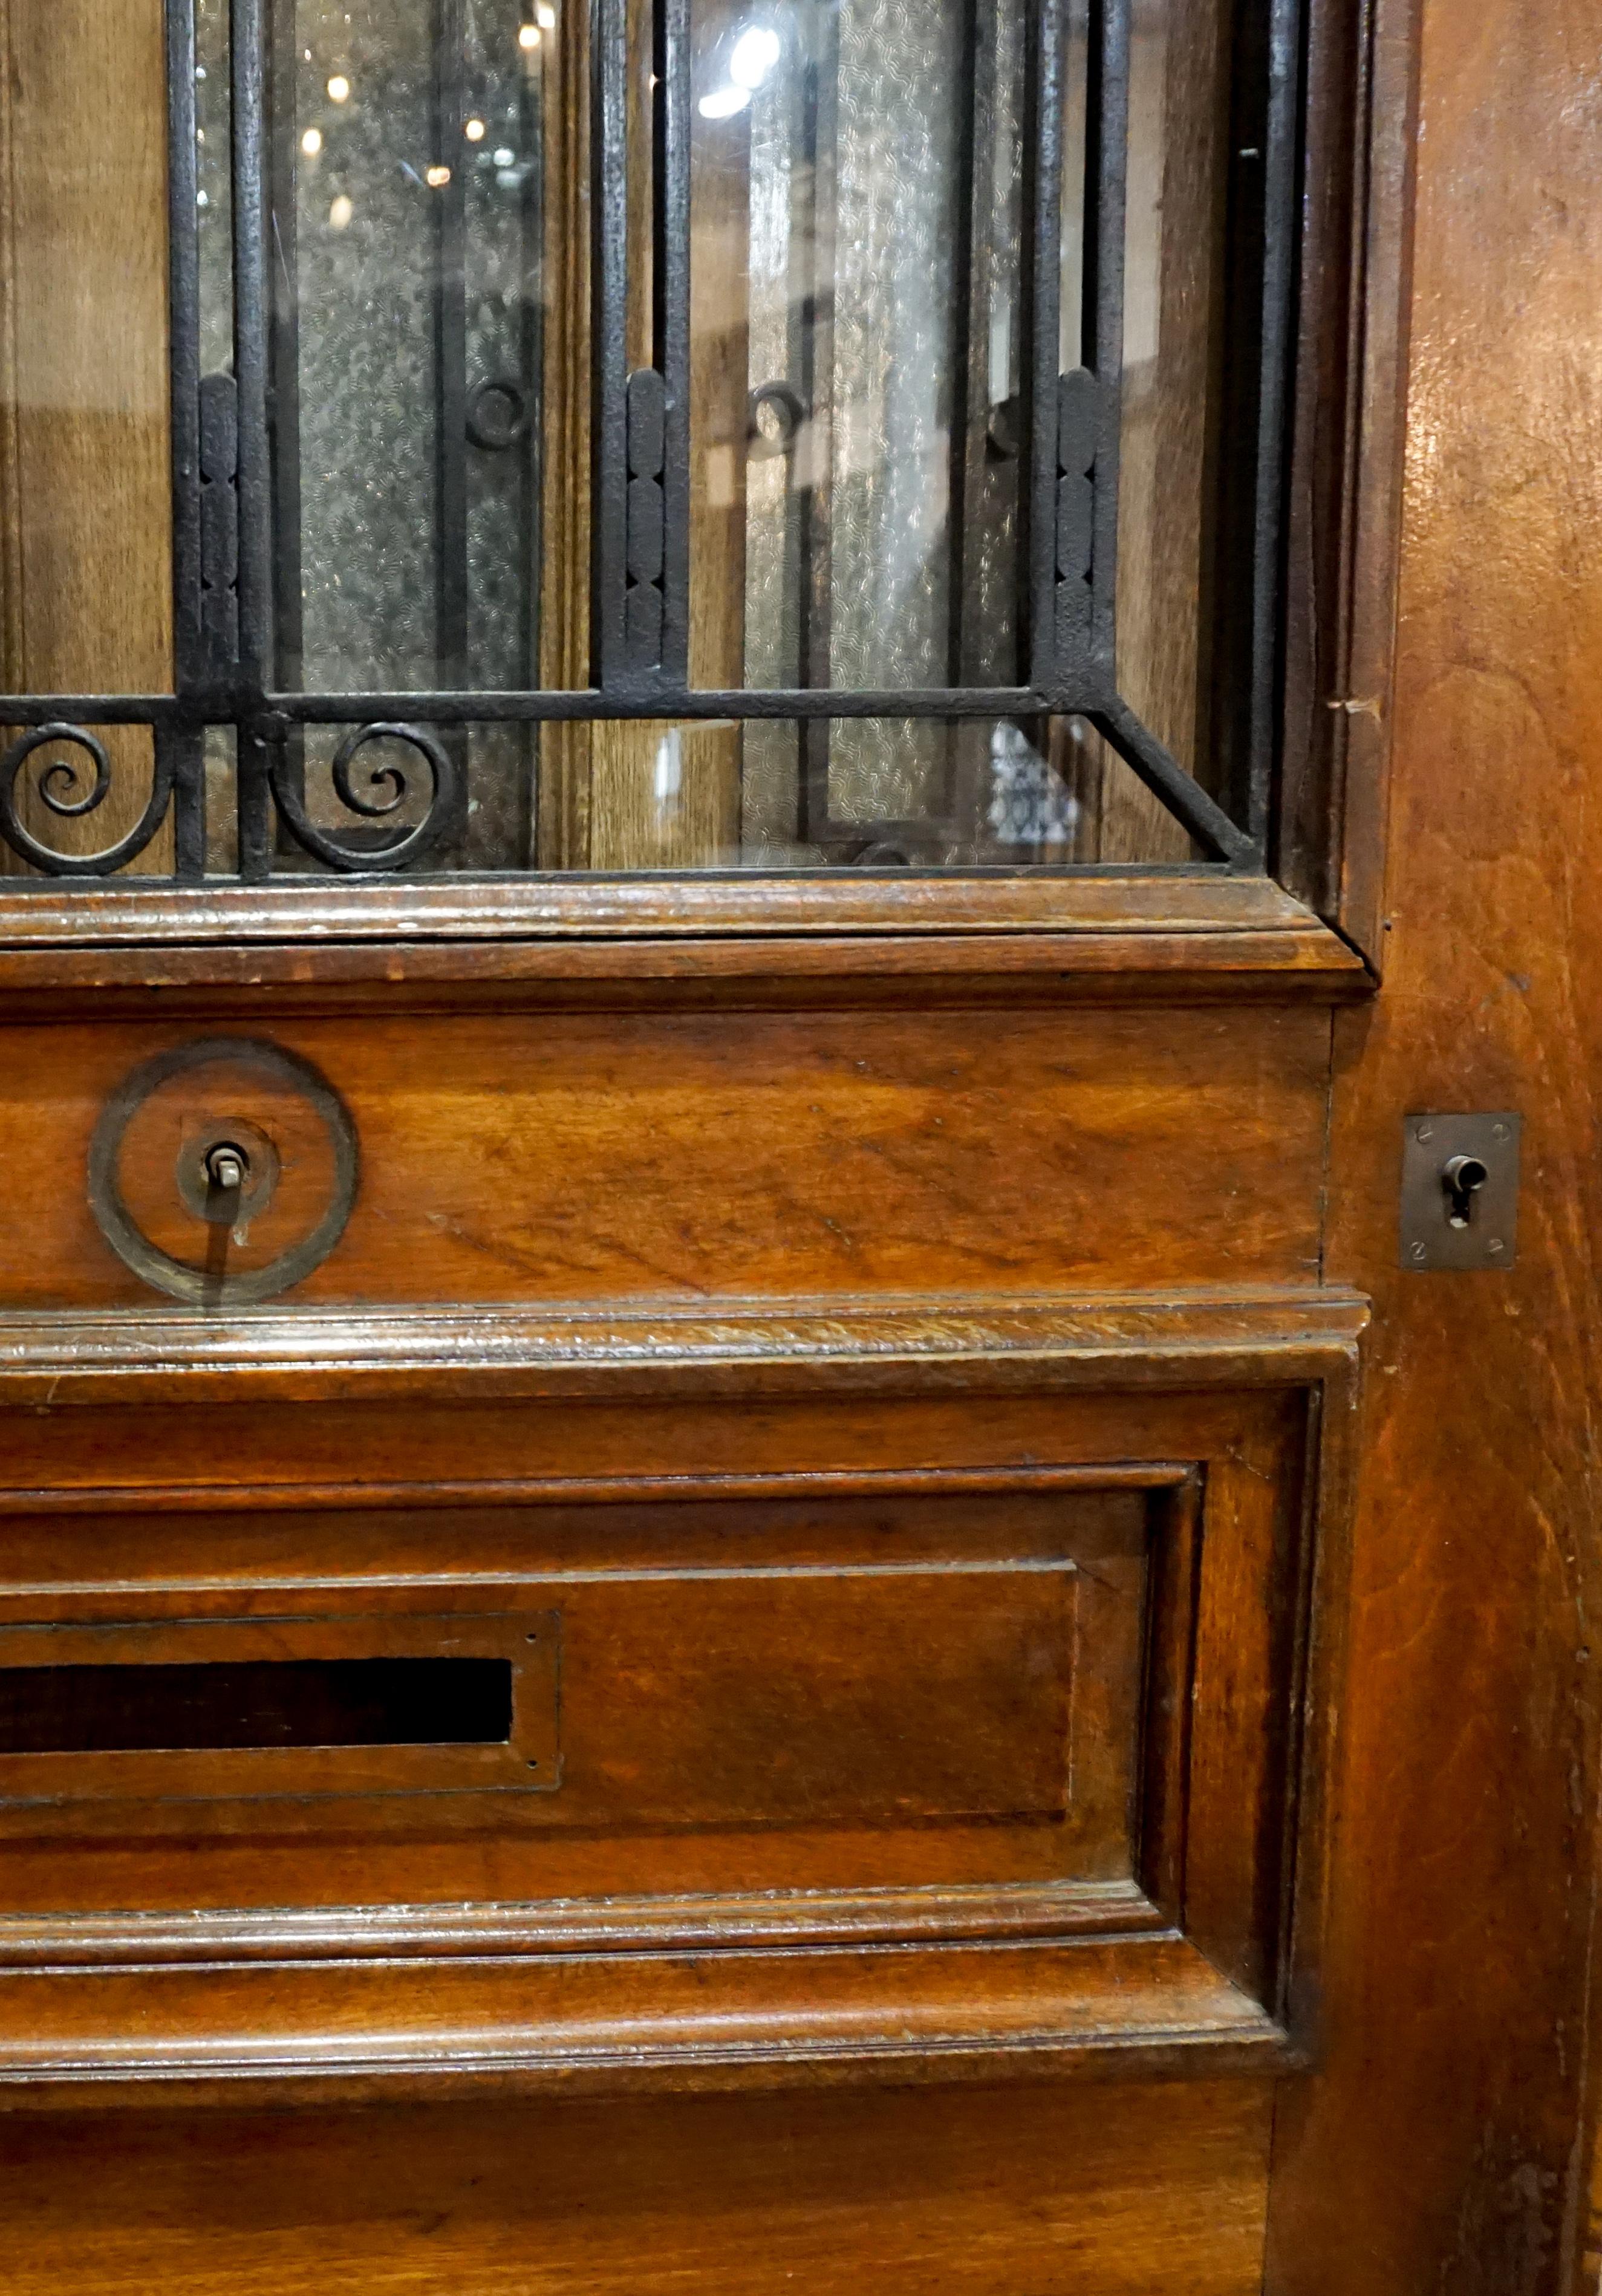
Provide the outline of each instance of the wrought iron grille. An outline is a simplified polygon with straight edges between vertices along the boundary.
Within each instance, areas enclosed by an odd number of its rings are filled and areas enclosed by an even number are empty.
[[[748,832],[745,859],[883,866],[1072,861],[1039,822],[1065,805],[1063,757],[1087,742],[1126,767],[1179,827],[1184,865],[1261,869],[1274,768],[1287,358],[1295,257],[1300,0],[1228,0],[1215,376],[1226,453],[1210,547],[1206,644],[1214,703],[1208,772],[1187,771],[1127,698],[1120,658],[1121,448],[1125,429],[1131,58],[1143,0],[951,0],[924,106],[940,201],[926,256],[941,283],[932,329],[901,357],[904,374],[939,368],[912,461],[942,506],[939,564],[905,614],[877,594],[875,551],[898,505],[854,481],[836,379],[851,293],[897,204],[842,160],[842,106],[872,127],[874,15],[796,0],[783,38],[760,8],[741,78],[706,93],[743,26],[681,0],[593,0],[584,35],[587,152],[579,151],[587,400],[566,435],[585,464],[578,490],[542,406],[545,335],[564,282],[538,184],[552,127],[521,83],[489,85],[479,48],[539,38],[549,11],[486,0],[430,0],[427,85],[408,86],[418,149],[456,153],[476,137],[506,195],[468,257],[483,165],[398,166],[395,184],[431,191],[412,274],[429,348],[425,410],[384,436],[422,454],[410,478],[368,467],[361,487],[428,503],[426,557],[367,537],[387,591],[379,620],[342,590],[341,411],[358,447],[364,383],[341,384],[325,351],[351,333],[349,240],[308,253],[300,177],[322,144],[294,0],[168,0],[167,24],[174,677],[171,693],[17,693],[1,699],[0,839],[39,877],[426,872],[498,858],[469,827],[484,785],[521,791],[522,865],[540,859],[530,812],[549,800],[552,729],[615,723],[672,729],[734,728],[755,786],[766,758],[794,797],[780,836]],[[698,521],[709,518],[694,436],[696,207],[717,176],[697,156],[730,104],[745,112],[746,192],[761,169],[762,246],[750,226],[743,685],[692,675]],[[552,674],[549,521],[558,480],[582,505],[587,669],[567,682]],[[102,851],[62,850],[50,827],[100,809],[119,773],[108,728],[147,727],[153,761],[142,817]],[[924,798],[851,763],[891,726]],[[750,103],[752,72],[788,41],[782,106]],[[977,757],[988,842],[964,836]],[[340,647],[352,679],[318,674]]]

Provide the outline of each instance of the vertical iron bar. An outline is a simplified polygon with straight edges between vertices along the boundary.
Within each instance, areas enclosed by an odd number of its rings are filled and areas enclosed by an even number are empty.
[[[979,504],[972,497],[975,467],[982,467],[983,408],[975,403],[974,378],[988,378],[988,339],[974,356],[987,310],[988,199],[982,209],[978,158],[982,126],[990,126],[995,43],[986,33],[987,0],[960,0],[962,59],[952,102],[957,129],[953,210],[949,446],[948,621],[944,680],[953,686],[964,683],[967,554]]]
[[[204,675],[205,659],[201,613],[200,306],[197,192],[194,0],[168,0],[166,24],[168,136],[169,352],[173,517],[173,568],[176,692],[182,697]]]
[[[297,217],[298,140],[296,12],[293,0],[278,0],[272,15],[270,63],[268,254],[270,269],[267,416],[273,504],[274,689],[296,691],[302,683],[303,609],[301,575],[298,220]]]
[[[654,119],[656,196],[653,201],[655,272],[653,308],[655,362],[665,383],[663,493],[663,601],[662,678],[670,686],[683,686],[688,680],[691,332],[690,305],[692,37],[689,0],[656,0],[657,85]]]
[[[447,689],[467,685],[466,322],[464,117],[464,29],[462,0],[433,0],[433,144],[436,162],[449,171],[435,195],[434,350],[435,354],[435,651],[438,684]]]
[[[231,0],[232,170],[234,291],[234,358],[238,422],[238,616],[242,717],[260,702],[274,660],[271,481],[267,407],[267,284],[266,269],[264,0]],[[265,748],[251,727],[240,724],[236,766],[238,874],[246,882],[266,879],[269,867],[268,829],[270,812]]]
[[[267,238],[264,210],[265,148],[264,0],[231,0],[232,163],[234,276],[234,363],[238,398],[239,622],[242,682],[248,704],[267,691],[273,647],[272,527],[267,400]]]
[[[180,882],[196,882],[205,877],[206,831],[204,731],[196,727],[156,727],[154,736],[159,765],[165,751],[171,763],[175,876]]]
[[[948,421],[947,627],[943,678],[948,685],[961,685],[976,623],[973,590],[982,546],[990,349],[990,166],[993,155],[997,38],[993,0],[958,0],[962,54],[951,100],[957,129],[950,292],[951,351]],[[941,778],[941,816],[949,823],[958,814],[963,772],[977,729],[951,721],[940,729]]]
[[[807,62],[803,91],[802,176],[810,187],[810,269],[801,316],[801,394],[804,413],[801,451],[805,459],[801,494],[798,673],[801,686],[827,689],[831,684],[832,564],[837,129],[839,34],[837,12],[820,9],[817,15],[818,50]],[[830,835],[829,720],[808,718],[800,728],[801,775],[799,838],[801,843],[825,842]]]
[[[1298,123],[1300,108],[1301,0],[1272,0],[1269,37],[1269,78],[1264,177],[1263,276],[1254,515],[1248,767],[1248,826],[1254,840],[1266,848],[1269,827],[1278,695],[1278,636],[1281,589],[1281,507],[1286,479],[1287,373],[1294,283]]]
[[[299,189],[297,10],[294,0],[271,0],[267,66],[267,426],[272,514],[273,685],[275,691],[298,690],[303,683],[304,612],[302,575],[301,463],[300,424]],[[297,796],[304,800],[306,728],[295,724],[283,734],[283,769]],[[245,750],[239,748],[236,772],[244,772]],[[241,818],[241,867],[247,846]],[[267,826],[264,820],[260,833],[264,850]]]
[[[521,681],[534,688],[541,685],[541,642],[544,609],[545,452],[546,381],[545,368],[545,300],[546,291],[544,222],[547,161],[543,111],[526,71],[519,78],[519,151],[536,155],[525,170],[520,196],[522,297],[520,333],[523,379],[533,410],[521,447],[528,554],[522,592],[526,605]],[[520,728],[519,867],[536,866],[540,735],[537,726]]]
[[[1056,523],[1063,172],[1063,17],[1068,0],[1039,0],[1029,12],[1024,69],[1024,159],[1021,226],[1020,324],[1025,356],[1020,360],[1020,437],[1026,460],[1019,488],[1019,675],[1039,690],[1051,691],[1062,682],[1056,654]]]
[[[1092,663],[1109,692],[1116,690],[1116,594],[1120,460],[1122,422],[1123,307],[1131,0],[1104,0],[1093,20],[1089,47],[1086,128],[1088,186],[1094,186],[1096,223],[1085,276],[1085,359],[1097,377],[1090,651]]]
[[[242,882],[264,882],[270,873],[272,808],[268,779],[269,756],[267,746],[254,729],[242,725],[238,730],[235,769],[237,787],[237,873]]]
[[[627,427],[628,154],[626,0],[592,0],[591,33],[592,202],[592,342],[591,611],[592,683],[604,693],[627,681],[624,602],[627,540]]]

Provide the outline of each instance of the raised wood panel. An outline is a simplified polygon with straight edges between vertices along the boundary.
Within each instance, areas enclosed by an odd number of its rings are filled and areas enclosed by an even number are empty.
[[[470,2080],[599,2086],[977,2079],[1005,2065],[1068,2074],[1284,2063],[1295,2041],[1279,2020],[1291,1952],[1317,1962],[1319,1794],[1295,1794],[1297,1717],[1326,1712],[1331,1685],[1307,1628],[1339,1595],[1339,1496],[1355,1314],[1242,1303],[1030,1316],[970,1352],[875,1361],[833,1320],[766,1316],[773,1361],[742,1360],[715,1325],[711,1356],[611,1342],[622,1394],[573,1406],[533,1366],[511,1375],[522,1394],[476,1407],[393,1391],[390,1371],[351,1366],[349,1398],[295,1403],[298,1371],[234,1369],[217,1399],[151,1407],[176,1373],[102,1360],[91,1380],[151,1390],[144,1408],[63,1409],[10,1414],[0,1658],[66,1620],[70,1645],[152,1633],[136,1620],[184,1620],[173,1640],[293,1619],[359,1617],[375,1651],[387,1617],[417,1637],[518,1612],[561,1618],[561,1788],[485,1817],[472,1792],[270,1809],[240,1797],[177,1812],[145,1800],[12,1810],[0,1950],[11,2015],[0,2056],[3,2087],[321,2081],[365,2091]],[[171,1486],[172,1468],[201,1452],[217,1462],[211,1494]],[[1310,1875],[1309,1921],[1288,1927],[1292,1868]],[[1310,1458],[1324,1524],[1314,1598]],[[319,1751],[318,1792],[344,1758]],[[795,1394],[762,1391],[780,1366]]]
[[[358,1136],[362,1178],[350,1222],[333,1257],[294,1292],[296,1301],[421,1300],[456,1302],[1009,1288],[1023,1293],[1158,1284],[1302,1283],[1317,1276],[1328,1027],[1319,1012],[1225,1013],[1185,1012],[629,1018],[413,1015],[363,1023],[298,1023],[269,1033],[319,1069],[348,1103]],[[85,1177],[91,1132],[123,1077],[184,1032],[131,1026],[32,1030],[12,1036],[0,1111],[0,1159],[32,1209],[9,1245],[0,1292],[6,1305],[67,1307],[154,1299],[116,1259],[90,1215]],[[181,1207],[171,1170],[181,1143],[160,1131],[122,1173],[128,1201],[152,1210],[166,1199],[202,1259],[208,1230]],[[283,1246],[271,1212],[227,1264],[246,1270]],[[308,1128],[263,1086],[260,1122],[298,1142]],[[252,1118],[250,1092],[230,1085],[215,1112]]]
[[[180,1905],[556,1898],[633,1891],[1132,1881],[1148,1635],[1188,1682],[1192,1602],[1147,1621],[1146,1554],[1172,1538],[1161,1467],[1150,1492],[1015,1488],[953,1496],[932,1476],[927,1495],[615,1505],[152,1516],[117,1507],[53,1522],[16,1515],[0,1527],[0,1667],[179,1663],[249,1642],[251,1656],[519,1650],[518,1611],[538,1620],[552,1656],[516,1693],[513,1736],[548,1759],[531,1779],[497,1749],[12,1756],[0,1768],[0,1824],[12,1840],[4,1904]],[[252,1842],[298,1839],[293,1876]],[[560,1725],[544,1718],[560,1663]]]
[[[790,2099],[698,2100],[650,2109],[577,2103],[417,2114],[90,2118],[80,2123],[10,2121],[0,2153],[0,2208],[7,2226],[7,2279],[16,2296],[56,2296],[64,2285],[140,2296],[157,2285],[177,2296],[279,2296],[286,2287],[337,2285],[387,2296],[444,2288],[464,2296],[636,2296],[643,2285],[722,2296],[853,2296],[867,2284],[892,2296],[1049,2296],[1257,2295],[1270,2103],[1260,2086],[1187,2086],[1079,2095],[1031,2088],[966,2096],[902,2092],[834,2099],[822,2115]]]

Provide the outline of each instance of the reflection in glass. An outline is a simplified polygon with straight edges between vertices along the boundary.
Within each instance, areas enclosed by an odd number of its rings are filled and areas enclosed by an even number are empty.
[[[285,690],[519,688],[539,683],[539,446],[542,408],[542,62],[519,0],[279,0],[271,18],[271,438],[275,485],[275,677]],[[464,802],[458,842],[489,864],[528,861],[535,736],[527,727],[477,727],[457,758],[476,794]],[[314,739],[299,764],[308,790],[329,767]]]
[[[1220,0],[1138,0],[1131,13],[1126,152],[1115,668],[1120,692],[1168,752],[1215,794],[1228,783],[1228,769],[1214,703],[1224,620],[1238,600],[1221,574],[1222,522],[1229,494],[1250,502],[1251,462],[1229,468],[1225,401],[1231,380],[1226,272],[1232,74],[1230,12]],[[1094,327],[1084,308],[1089,191],[1085,180],[1092,21],[1087,0],[1069,0],[1064,117],[1065,192],[1062,238],[1062,355],[1064,370],[1093,360]],[[1082,744],[1072,764],[1095,858],[1189,857],[1190,840],[1104,743]],[[1245,167],[1262,156],[1248,145],[1236,158]]]
[[[0,682],[12,693],[168,693],[174,685],[168,308],[167,94],[160,11],[63,0],[51,7],[20,3],[0,10]],[[14,794],[18,824],[45,851],[75,859],[117,850],[144,815],[152,783],[152,747],[148,728],[88,727],[109,763],[103,790],[84,744],[51,745],[20,758]],[[171,837],[163,832],[144,849],[144,868],[170,867]],[[0,872],[17,874],[27,866],[9,845],[0,845]],[[0,749],[21,735],[4,727]]]
[[[416,741],[410,697],[434,688],[581,688],[589,685],[593,479],[612,485],[618,441],[590,459],[597,373],[662,365],[677,390],[678,215],[662,196],[672,73],[665,1],[405,0],[266,0],[267,412],[273,583],[269,690],[393,693],[341,764],[347,728],[269,719],[275,842],[261,849],[263,750],[200,720],[251,715],[237,629],[230,0],[194,0],[195,57],[168,87],[157,20],[64,4],[12,7],[0,34],[16,100],[0,105],[0,159],[14,193],[1,224],[0,645],[14,687],[144,692],[174,679],[172,408],[179,429],[177,680],[191,715],[163,732],[107,731],[114,800],[82,808],[42,750],[19,783],[19,821],[60,832],[62,861],[113,851],[167,774],[209,793],[204,833],[187,812],[183,867],[672,869],[705,866],[993,865],[1191,857],[1191,842],[1084,719],[908,716],[897,692],[977,686],[998,710],[1020,679],[1025,180],[1030,10],[1023,0],[689,0],[689,678],[705,692],[875,695],[889,716],[448,724]],[[1261,323],[1262,10],[1205,0],[1134,0],[1129,80],[1116,600],[1118,683],[1154,742],[1220,793],[1239,784],[1255,579],[1250,562]],[[1063,371],[1096,357],[1086,312],[1099,10],[1064,0]],[[597,189],[619,193],[619,344],[598,344],[590,271]],[[607,175],[590,118],[596,21],[627,46]],[[180,295],[198,272],[198,341],[171,331],[166,289],[169,195]],[[649,537],[628,537],[633,588],[650,587]],[[167,824],[148,849],[158,870],[177,853]],[[615,686],[603,707],[637,708],[640,689]],[[252,620],[245,676],[267,634]]]
[[[1015,603],[1022,11],[1006,0],[779,0],[748,9],[702,0],[694,13],[693,473],[705,533],[718,518],[733,545],[693,558],[694,617],[702,639],[692,681],[710,685],[884,689],[1014,683],[1017,676]],[[776,730],[753,744],[770,778],[796,781],[804,810],[800,832],[826,844],[834,826],[949,812],[963,757],[942,728],[906,722],[871,739],[844,722],[811,734],[800,777],[778,753]]]
[[[675,869],[815,869],[825,864],[864,868],[1064,866],[1082,857],[1084,820],[1061,749],[1091,738],[1076,719],[1054,723],[970,719],[961,726],[965,769],[945,820],[837,825],[826,848],[796,834],[797,800],[749,771],[752,757],[777,735],[793,762],[803,755],[801,724],[663,721],[595,726],[596,769],[589,786],[588,855],[566,865],[621,870],[652,865],[666,854]],[[479,829],[464,816],[425,753],[430,742],[450,758],[475,754],[488,726],[415,728],[397,738],[383,728],[308,727],[300,773],[282,804],[276,872],[317,872],[329,845],[356,865],[390,866],[387,855],[404,847],[407,869],[455,870],[496,865],[493,849],[511,853],[532,835],[532,824],[503,819]],[[900,755],[908,729],[906,719],[855,720],[850,728],[859,755]],[[744,796],[730,809],[726,799],[730,775]]]
[[[1096,784],[1094,813],[1082,798],[1087,755],[1104,747],[1081,719],[976,719],[922,724],[918,730],[949,742],[960,763],[944,818],[916,817],[900,824],[867,816],[853,826],[836,821],[826,846],[797,834],[800,804],[793,780],[809,728],[794,722],[656,725],[603,729],[631,739],[618,747],[592,827],[592,852],[606,855],[605,866],[639,865],[643,851],[671,851],[674,867],[752,868],[1060,867],[1098,858],[1101,840],[1121,844],[1120,858],[1134,862],[1191,857],[1188,840],[1178,857],[1165,839],[1166,817],[1151,813],[1144,787],[1128,767],[1112,756]],[[874,765],[903,756],[909,720],[874,718],[833,722],[835,737],[849,730],[855,752]],[[721,831],[720,793],[731,767],[741,795],[735,828]],[[771,761],[788,757],[793,781],[785,788]]]

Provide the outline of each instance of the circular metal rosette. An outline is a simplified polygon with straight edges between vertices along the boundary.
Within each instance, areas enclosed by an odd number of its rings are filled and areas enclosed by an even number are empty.
[[[111,794],[116,779],[113,763],[105,743],[92,731],[64,722],[51,722],[21,734],[0,757],[0,835],[17,855],[48,874],[62,876],[106,876],[122,868],[147,846],[165,816],[171,794],[172,772],[165,744],[157,741],[152,788],[139,822],[111,846],[87,855],[62,853],[24,824],[18,803],[18,783],[29,760],[45,750],[56,753],[42,763],[35,785],[35,800],[46,813],[67,821],[95,814]]]
[[[382,721],[353,728],[341,742],[331,762],[332,786],[340,803],[360,821],[380,824],[397,814],[414,792],[415,771],[390,757],[362,761],[364,785],[358,787],[355,769],[361,752],[374,743],[397,745],[413,754],[429,782],[420,816],[382,839],[353,845],[312,819],[286,752],[280,748],[269,770],[273,796],[294,838],[305,849],[331,867],[349,873],[390,872],[422,858],[456,823],[459,775],[455,761],[440,740],[420,726]]]
[[[309,1062],[271,1041],[210,1036],[162,1052],[135,1069],[112,1093],[95,1127],[88,1159],[88,1200],[101,1233],[122,1263],[152,1288],[208,1310],[244,1307],[274,1298],[303,1280],[330,1255],[343,1232],[355,1201],[359,1170],[356,1129],[339,1094]]]

